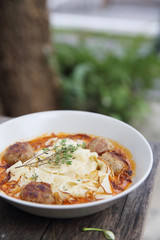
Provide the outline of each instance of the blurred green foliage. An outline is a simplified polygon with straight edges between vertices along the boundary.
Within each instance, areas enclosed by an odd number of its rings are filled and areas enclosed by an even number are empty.
[[[128,42],[123,39],[121,43],[124,50],[117,54],[117,51],[111,51],[103,46],[101,47],[90,47],[82,38],[77,44],[73,45],[62,43],[56,43],[56,54],[61,83],[61,109],[72,109],[96,112],[108,115],[122,120],[129,123],[134,118],[139,118],[147,110],[146,91],[154,86],[154,80],[160,77],[160,59],[154,52],[144,47],[147,42],[143,39],[136,38]],[[50,63],[52,60],[53,56],[50,56]],[[142,51],[143,48],[146,49]]]

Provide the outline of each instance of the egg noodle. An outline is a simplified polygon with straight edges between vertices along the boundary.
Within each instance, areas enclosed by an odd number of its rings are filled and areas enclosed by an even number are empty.
[[[123,172],[123,176],[114,176],[113,170],[109,163],[100,158],[97,152],[91,152],[91,149],[86,148],[86,144],[94,138],[90,137],[88,141],[86,137],[82,138],[75,137],[70,138],[70,134],[60,138],[56,135],[52,136],[45,138],[42,137],[44,143],[38,145],[38,138],[36,146],[36,140],[30,142],[33,147],[37,148],[34,157],[24,162],[18,161],[11,166],[6,167],[4,156],[1,159],[1,174],[5,174],[4,179],[0,179],[0,189],[6,194],[16,198],[20,198],[21,189],[25,187],[28,184],[34,181],[50,184],[52,193],[54,197],[54,201],[53,204],[70,204],[93,201],[111,198],[116,194],[116,190],[118,189],[117,194],[124,185],[124,190],[131,182],[131,176],[129,180],[126,179],[130,176],[124,177],[126,173]],[[118,180],[121,187],[117,188]],[[128,182],[125,185],[122,181]]]

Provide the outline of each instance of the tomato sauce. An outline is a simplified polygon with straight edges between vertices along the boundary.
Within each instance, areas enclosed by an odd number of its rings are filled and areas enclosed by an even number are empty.
[[[132,182],[132,178],[135,173],[136,166],[135,165],[132,155],[129,150],[115,141],[111,140],[110,139],[111,143],[115,146],[114,151],[121,160],[126,162],[126,166],[117,176],[115,175],[111,175],[109,176],[111,188],[113,193],[113,195],[115,195],[123,191],[130,186]],[[10,177],[9,173],[6,172],[6,169],[12,165],[8,164],[4,156],[4,152],[0,154],[0,190],[7,194],[8,195],[19,199],[20,198],[20,194],[21,188],[16,181],[9,181]],[[47,147],[46,145],[46,141],[50,140],[52,138],[59,138],[61,139],[66,138],[70,138],[74,140],[78,139],[83,140],[83,141],[86,145],[87,146],[92,140],[96,138],[95,136],[84,134],[69,134],[63,133],[55,134],[53,133],[49,135],[43,135],[27,142],[31,144],[31,145],[34,151],[39,151],[39,150]],[[70,201],[64,201],[63,204],[73,204],[89,202],[93,201],[97,201],[94,196],[93,192],[88,192],[85,197],[74,198]]]

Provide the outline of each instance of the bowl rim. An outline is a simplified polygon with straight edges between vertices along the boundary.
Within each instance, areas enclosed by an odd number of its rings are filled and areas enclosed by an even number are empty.
[[[32,113],[13,118],[5,122],[0,124],[0,130],[5,125],[11,124],[18,120],[18,119],[23,120],[24,118],[33,117],[36,115],[50,114],[59,113],[70,113],[81,114],[96,115],[100,117],[104,117],[128,127],[129,128],[136,132],[142,139],[146,145],[149,151],[150,156],[149,157],[150,160],[148,168],[146,172],[142,178],[136,183],[128,188],[124,191],[118,194],[111,198],[107,199],[100,199],[96,201],[84,203],[72,204],[64,205],[44,204],[31,202],[19,199],[14,198],[7,195],[0,190],[0,197],[7,200],[8,201],[16,204],[23,205],[29,207],[45,209],[60,210],[68,210],[86,208],[92,208],[90,207],[106,204],[114,201],[127,195],[139,187],[146,179],[149,175],[151,171],[153,164],[153,154],[150,145],[144,136],[137,130],[133,127],[126,123],[122,121],[109,116],[103,114],[85,111],[73,110],[51,110],[49,111],[45,111]]]

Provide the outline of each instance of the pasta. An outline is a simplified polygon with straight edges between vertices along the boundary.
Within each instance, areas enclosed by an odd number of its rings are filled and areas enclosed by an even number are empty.
[[[126,189],[131,184],[134,167],[133,161],[130,153],[127,149],[108,139],[101,137],[90,136],[85,134],[73,134],[75,135],[61,133],[57,135],[53,134],[40,137],[27,142],[32,148],[34,151],[29,154],[26,144],[20,142],[11,146],[2,154],[0,167],[1,171],[0,186],[1,191],[10,196],[24,200],[40,203],[59,204],[72,204],[95,201],[102,199],[106,199],[114,197],[114,195]],[[25,156],[29,156],[27,160]]]

